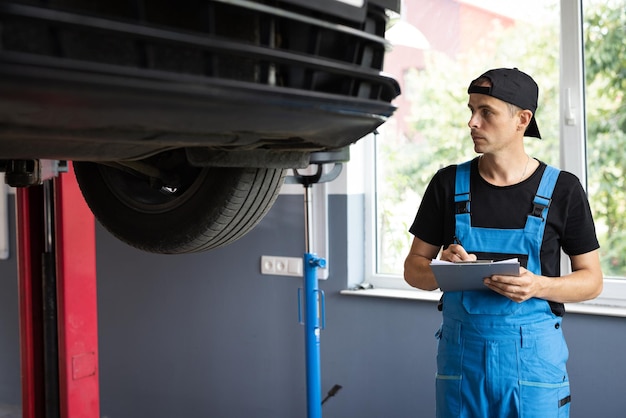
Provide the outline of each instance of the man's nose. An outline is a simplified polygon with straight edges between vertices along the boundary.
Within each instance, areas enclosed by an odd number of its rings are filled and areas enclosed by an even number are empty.
[[[474,114],[469,118],[468,125],[471,128],[480,126],[479,125],[479,119],[478,115]]]

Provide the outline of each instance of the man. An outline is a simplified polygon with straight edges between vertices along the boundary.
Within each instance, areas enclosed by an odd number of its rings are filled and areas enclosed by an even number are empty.
[[[594,298],[601,292],[603,279],[598,254],[599,247],[587,198],[579,181],[574,175],[549,166],[527,155],[524,148],[524,136],[541,138],[534,115],[537,107],[538,87],[531,77],[517,69],[498,68],[488,71],[471,83],[468,89],[471,137],[478,157],[466,163],[447,167],[436,173],[428,186],[410,232],[415,236],[405,263],[405,280],[413,287],[431,291],[439,287],[429,264],[433,258],[454,262],[487,259],[495,260],[518,257],[521,264],[519,276],[494,275],[484,279],[485,291],[444,292],[440,306],[443,317],[441,329],[437,332],[438,344],[436,389],[437,417],[532,417],[537,418],[568,417],[570,401],[569,381],[565,365],[568,357],[568,350],[562,335],[561,322],[564,311],[563,303],[578,302]],[[572,273],[560,276],[560,249],[570,257]]]

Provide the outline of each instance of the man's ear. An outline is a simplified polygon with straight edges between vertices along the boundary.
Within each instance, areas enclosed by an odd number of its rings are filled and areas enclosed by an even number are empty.
[[[525,131],[529,124],[533,116],[533,114],[530,110],[524,109],[526,110],[521,110],[518,114],[519,120],[519,124],[518,129]]]

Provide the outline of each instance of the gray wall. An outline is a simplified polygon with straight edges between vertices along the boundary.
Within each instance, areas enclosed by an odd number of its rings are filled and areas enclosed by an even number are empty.
[[[263,276],[258,272],[261,254],[301,257],[304,250],[302,196],[282,195],[268,215],[253,232],[230,246],[203,254],[179,256],[158,256],[139,252],[115,240],[104,229],[97,228],[97,243],[101,397],[101,415],[110,418],[207,418],[290,418],[306,416],[306,397],[303,330],[297,319],[297,290],[302,280],[290,277]],[[330,197],[330,279],[319,282],[326,295],[326,328],[321,335],[322,383],[324,394],[336,383],[344,388],[323,406],[323,417],[393,418],[434,416],[435,330],[441,320],[434,303],[347,296],[338,293],[347,283],[346,255],[364,242],[360,239],[349,239],[346,234],[347,208],[361,205],[362,197],[334,195]],[[573,401],[571,418],[623,417],[626,410],[626,397],[623,393],[623,377],[626,373],[626,363],[623,359],[626,345],[626,319],[568,314],[564,327],[569,343]],[[16,271],[14,258],[0,263],[0,403],[19,403],[19,387]]]

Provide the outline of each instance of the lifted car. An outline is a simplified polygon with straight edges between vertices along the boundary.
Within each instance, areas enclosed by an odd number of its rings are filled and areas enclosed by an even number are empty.
[[[381,73],[387,43],[384,38],[388,10],[399,11],[399,0],[216,0],[210,1],[188,0],[20,0],[0,2],[0,167],[10,185],[19,187],[39,183],[37,171],[46,160],[72,161],[78,182],[87,203],[100,223],[118,238],[142,250],[158,253],[185,253],[203,251],[231,243],[253,228],[271,207],[280,190],[286,169],[307,167],[313,154],[340,151],[377,128],[395,111],[391,101],[400,93],[397,82]]]

